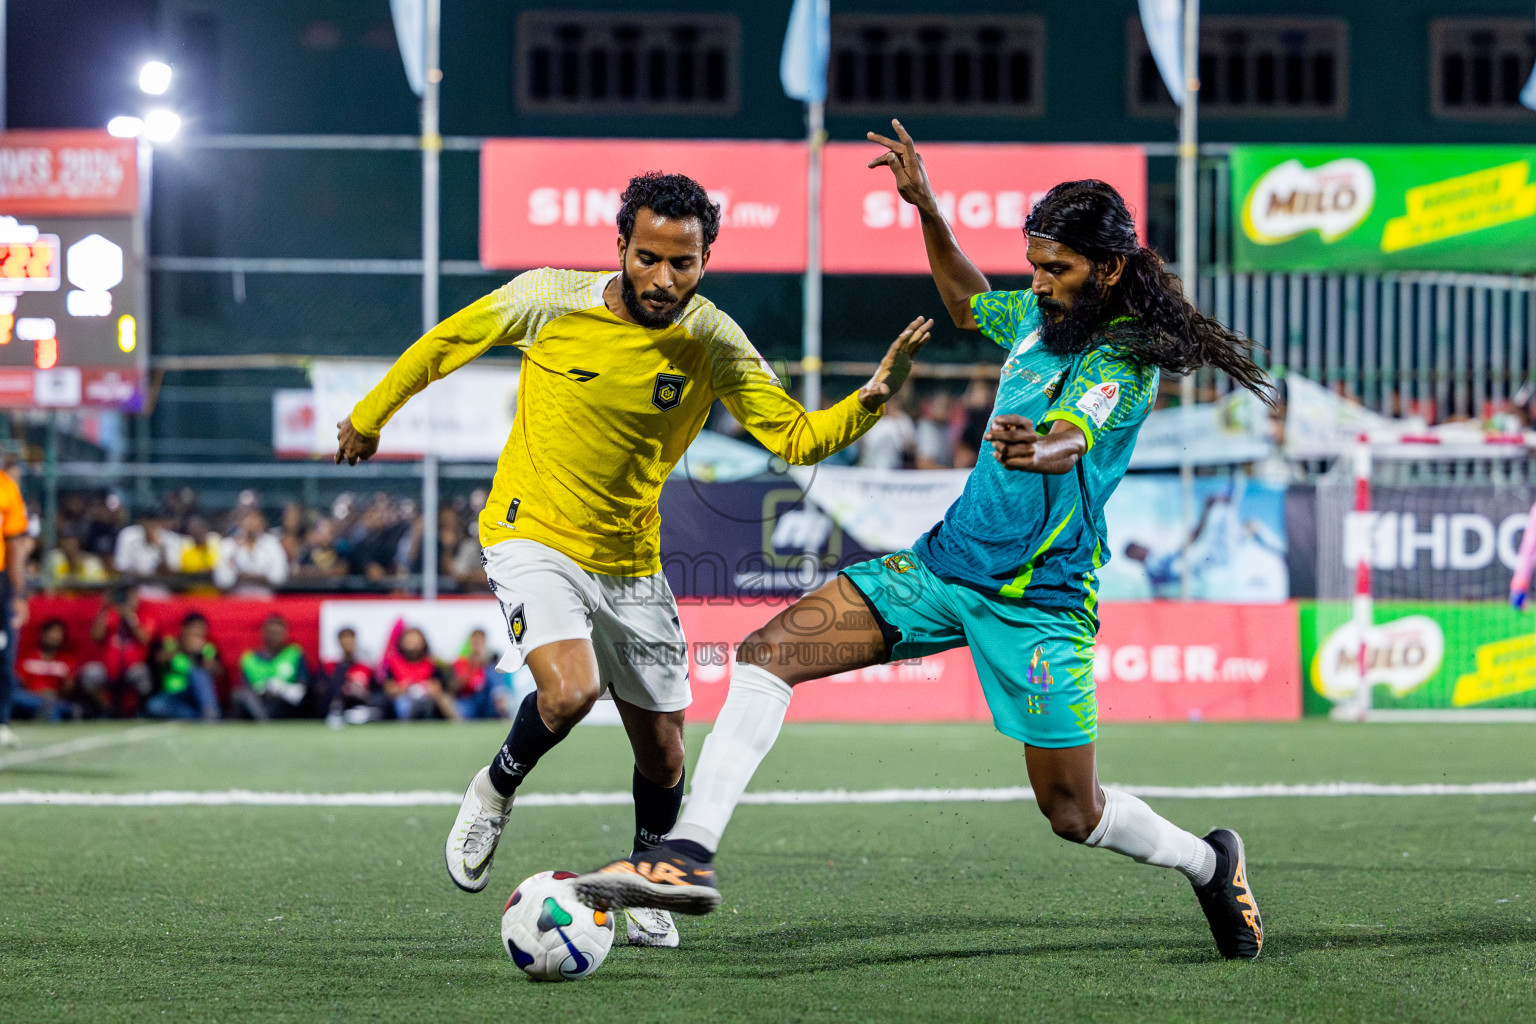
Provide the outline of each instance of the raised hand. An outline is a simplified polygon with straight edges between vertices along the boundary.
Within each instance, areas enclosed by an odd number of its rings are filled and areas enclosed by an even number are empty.
[[[354,465],[360,460],[366,460],[377,452],[379,444],[379,437],[369,437],[358,432],[353,426],[349,416],[338,422],[338,448],[334,460],[337,465],[344,461],[349,465]]]
[[[916,151],[914,141],[898,120],[892,119],[892,125],[898,139],[892,139],[873,132],[866,133],[868,139],[885,147],[887,151],[870,161],[868,167],[872,169],[882,165],[889,167],[895,177],[898,192],[907,202],[920,207],[930,204],[934,201],[934,195],[920,155]]]
[[[879,408],[902,387],[910,374],[913,359],[930,339],[933,320],[918,316],[893,341],[873,376],[857,393],[861,402],[871,413]]]

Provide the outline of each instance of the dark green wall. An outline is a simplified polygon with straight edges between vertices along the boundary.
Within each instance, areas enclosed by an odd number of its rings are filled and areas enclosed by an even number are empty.
[[[346,3],[335,0],[165,0],[157,10],[162,49],[179,68],[190,133],[232,132],[406,134],[417,130],[417,105],[403,74],[386,0]],[[162,255],[411,258],[419,253],[419,160],[414,153],[255,153],[187,148],[157,156],[152,246]],[[511,60],[518,4],[454,0],[444,5],[442,127],[447,135],[505,135],[797,138],[803,134],[803,108],[784,96],[778,82],[779,51],[790,2],[668,0],[658,10],[736,11],[741,23],[741,104],[734,116],[551,116],[522,114],[514,106]],[[393,356],[418,332],[420,287],[416,278],[247,275],[242,301],[229,274],[158,274],[154,282],[154,350],[163,355],[259,352]],[[1345,118],[1210,119],[1201,126],[1206,141],[1527,142],[1536,137],[1536,115],[1513,124],[1436,121],[1429,114],[1428,24],[1431,17],[1448,14],[1532,16],[1531,0],[1485,0],[1471,8],[1446,0],[1295,0],[1287,3],[1210,0],[1206,12],[1331,16],[1350,22],[1349,109]],[[1045,25],[1044,111],[1039,118],[904,117],[919,140],[1168,141],[1175,137],[1174,119],[1133,118],[1127,110],[1126,23],[1137,12],[1134,0],[1069,5],[973,0],[966,12],[1038,15]],[[873,358],[896,325],[916,312],[941,310],[931,283],[911,278],[832,278],[827,282],[826,333],[830,358]],[[244,436],[253,451],[265,443],[269,414],[246,379],[172,374],[168,386],[239,385],[227,397],[162,403],[152,421],[163,454],[194,455],[201,437],[212,455],[221,437]],[[770,357],[793,355],[799,346],[800,292],[796,277],[712,275],[704,291],[736,317]],[[443,156],[443,256],[472,261],[477,255],[477,157],[450,151]],[[1166,249],[1171,230],[1171,159],[1151,163],[1153,238]],[[835,12],[919,13],[951,8],[922,0],[834,0]],[[497,275],[444,278],[444,313],[500,283]],[[988,356],[973,339],[942,331],[930,355],[967,361]],[[880,120],[831,110],[830,136],[855,140]],[[560,9],[634,10],[632,3],[561,0]]]

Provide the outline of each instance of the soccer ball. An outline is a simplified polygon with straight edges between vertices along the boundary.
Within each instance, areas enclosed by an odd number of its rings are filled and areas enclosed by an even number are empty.
[[[614,917],[612,912],[590,909],[578,899],[570,882],[577,874],[564,871],[543,871],[521,882],[507,902],[501,921],[502,944],[516,966],[535,981],[579,980],[590,976],[602,964],[614,941]]]

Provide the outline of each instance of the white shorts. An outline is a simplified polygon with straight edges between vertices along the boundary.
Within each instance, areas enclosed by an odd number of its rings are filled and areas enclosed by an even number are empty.
[[[587,571],[565,555],[537,541],[512,539],[482,549],[482,559],[491,589],[499,601],[507,624],[509,644],[497,667],[507,673],[521,670],[530,651],[561,640],[588,639],[593,645],[604,691],[645,710],[668,712],[684,709],[691,703],[686,642],[680,624],[676,603],[664,574],[638,577],[616,576]]]

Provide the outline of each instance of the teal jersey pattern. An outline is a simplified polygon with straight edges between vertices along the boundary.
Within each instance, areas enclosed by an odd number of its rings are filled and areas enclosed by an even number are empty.
[[[1067,384],[1049,412],[1043,417],[1042,432],[1061,419],[1081,428],[1089,445],[1075,475],[1081,491],[1079,504],[1086,516],[1088,529],[1079,535],[1078,548],[1068,556],[1070,571],[1077,573],[1078,587],[1059,596],[1063,604],[1097,614],[1097,572],[1110,558],[1104,507],[1126,472],[1140,429],[1155,402],[1159,380],[1158,368],[1137,366],[1115,353],[1115,341],[1129,340],[1139,328],[1131,317],[1111,323],[1100,345],[1074,359]],[[1057,580],[1064,574],[1055,572],[1049,578]],[[1056,601],[1036,601],[1061,606]]]
[[[1026,564],[1044,561],[1057,544],[1076,544],[1076,529],[1052,515],[1066,514],[1080,527],[1083,518],[1075,508],[1079,488],[1075,478],[1004,470],[988,449],[981,453],[960,497],[947,509],[944,519],[912,546],[915,553],[938,578],[961,583],[989,593],[1021,596],[1010,592]],[[981,332],[1008,351],[991,417],[1016,413],[1039,424],[1066,382],[1073,359],[1048,353],[1039,342],[1041,316],[1035,296],[1028,290],[981,293],[971,298],[971,309]]]
[[[1056,419],[1071,422],[1084,431],[1089,448],[1074,472],[1055,475],[1006,470],[984,451],[961,494],[940,523],[914,545],[914,552],[938,577],[1009,598],[1025,598],[1038,607],[1097,612],[1097,569],[1109,560],[1103,508],[1125,472],[1141,425],[1155,400],[1158,378],[1156,368],[1139,368],[1113,353],[1114,342],[1137,329],[1129,318],[1110,325],[1098,347],[1074,357],[1053,356],[1037,344],[1040,313],[1031,292],[979,294],[971,302],[979,327],[997,341],[1011,328],[1029,333],[1017,336],[1005,367],[993,416],[1012,413],[1029,417],[1043,433]],[[1046,381],[1035,387],[1024,372]]]

